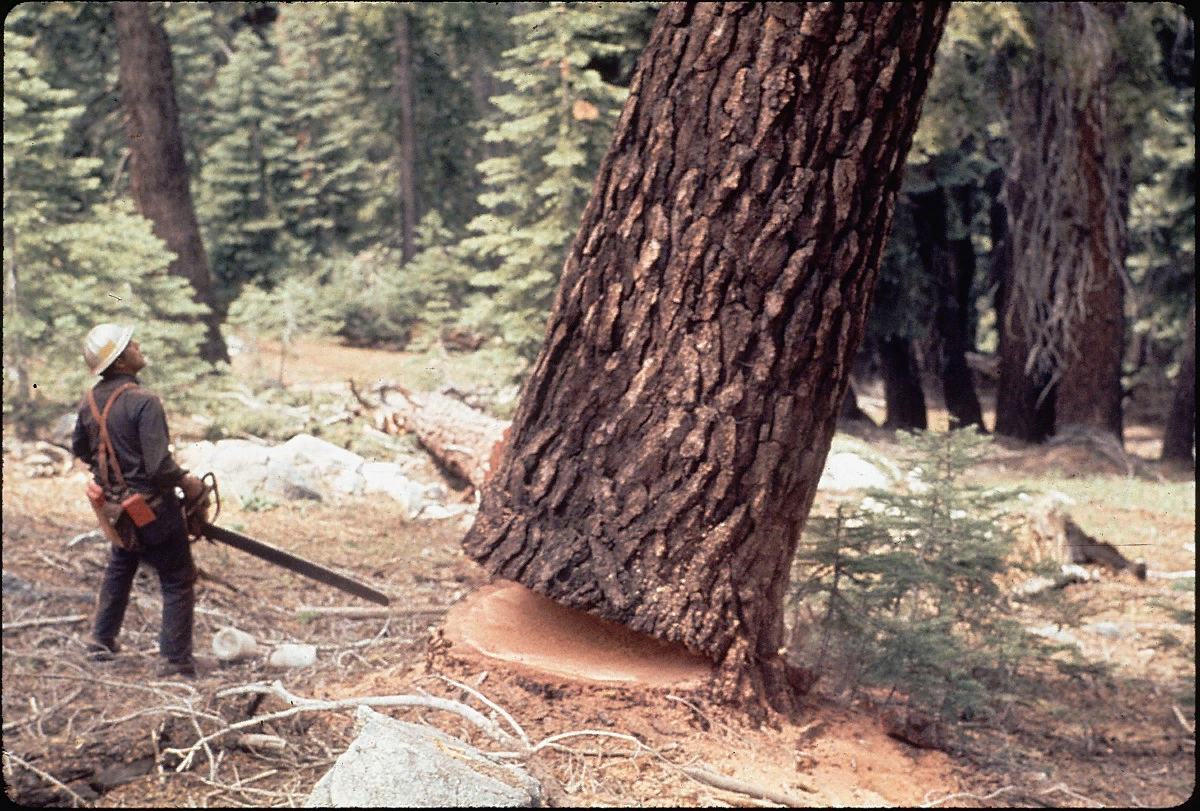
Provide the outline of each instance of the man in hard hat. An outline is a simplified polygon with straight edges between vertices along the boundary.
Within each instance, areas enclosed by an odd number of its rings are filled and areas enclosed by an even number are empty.
[[[89,371],[102,377],[81,402],[72,443],[73,453],[90,467],[95,481],[89,493],[98,504],[101,491],[107,508],[112,508],[115,520],[102,527],[114,544],[100,591],[90,653],[97,660],[108,659],[119,650],[116,639],[122,623],[139,561],[144,561],[156,571],[161,585],[163,609],[159,646],[165,661],[157,675],[194,677],[196,673],[193,645],[194,586],[196,575],[183,508],[174,488],[180,487],[189,503],[205,499],[204,484],[179,466],[171,456],[165,412],[159,398],[139,386],[136,375],[147,363],[133,334],[135,328],[108,323],[94,327],[85,340],[84,355]]]

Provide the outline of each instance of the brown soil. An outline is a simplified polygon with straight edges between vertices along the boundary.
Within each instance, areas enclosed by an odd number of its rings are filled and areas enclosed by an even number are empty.
[[[760,801],[698,781],[684,770],[701,768],[792,797],[801,805],[1074,806],[1170,806],[1184,802],[1194,789],[1194,688],[1194,584],[1112,576],[1069,592],[1084,622],[1111,620],[1137,624],[1138,634],[1122,638],[1083,635],[1088,656],[1112,665],[1114,676],[1044,674],[1043,697],[1012,704],[996,719],[962,728],[947,752],[917,749],[884,734],[881,699],[861,694],[852,700],[822,682],[797,715],[754,727],[735,711],[709,703],[687,681],[648,686],[612,680],[592,682],[481,654],[489,645],[464,596],[479,589],[479,599],[506,593],[460,551],[463,520],[411,523],[386,498],[329,504],[292,503],[257,513],[226,503],[220,523],[351,574],[394,595],[397,613],[375,618],[317,615],[302,608],[366,604],[222,546],[200,543],[194,548],[202,570],[196,628],[197,650],[205,653],[218,630],[232,625],[254,635],[263,649],[284,641],[317,645],[318,663],[300,670],[271,670],[263,657],[218,668],[194,681],[155,682],[159,592],[152,576],[139,574],[116,660],[101,664],[85,660],[83,648],[107,549],[96,539],[67,544],[94,523],[83,494],[87,474],[77,466],[69,475],[30,479],[6,456],[3,483],[4,616],[3,659],[4,776],[7,796],[24,805],[69,805],[73,794],[96,807],[283,806],[298,804],[352,738],[352,711],[308,712],[240,731],[274,734],[287,741],[283,752],[256,752],[235,745],[234,735],[216,739],[180,772],[180,753],[225,725],[285,708],[280,698],[218,694],[223,689],[278,680],[295,695],[327,699],[427,692],[481,706],[454,682],[471,686],[511,714],[533,743],[570,731],[603,731],[628,737],[576,736],[541,750],[529,763],[555,805],[696,806],[762,805]],[[1145,527],[1151,570],[1169,571],[1194,568],[1194,520],[1153,511],[1087,504],[1087,518]],[[390,368],[392,355],[316,347],[301,365],[314,380],[344,381],[349,363]],[[428,722],[487,748],[492,744],[456,716],[425,710],[386,710],[397,717]],[[993,467],[998,480],[1031,474],[1042,450],[998,447]],[[525,597],[507,606],[527,618]],[[441,630],[451,609],[458,623]]]

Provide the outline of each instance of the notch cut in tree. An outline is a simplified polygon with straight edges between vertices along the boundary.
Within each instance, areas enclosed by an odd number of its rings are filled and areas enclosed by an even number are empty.
[[[566,262],[538,361],[530,373],[499,465],[483,488],[480,513],[463,547],[489,570],[566,605],[704,654],[718,664],[714,693],[758,713],[766,701],[786,711],[809,682],[779,658],[783,637],[782,605],[794,549],[812,503],[863,329],[901,175],[947,11],[946,4],[671,4],[661,10]]]

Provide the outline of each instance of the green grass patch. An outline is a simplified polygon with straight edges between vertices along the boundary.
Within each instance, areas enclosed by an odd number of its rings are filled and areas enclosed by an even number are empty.
[[[1077,501],[1076,509],[1087,506],[1101,506],[1114,509],[1147,511],[1181,519],[1192,519],[1195,515],[1195,482],[1151,482],[1133,478],[1115,477],[1110,476],[1053,480],[1052,487]]]

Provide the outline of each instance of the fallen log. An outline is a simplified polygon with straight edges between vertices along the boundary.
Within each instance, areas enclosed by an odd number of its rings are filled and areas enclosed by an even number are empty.
[[[477,489],[486,481],[499,457],[510,425],[508,421],[498,420],[451,397],[433,392],[410,392],[397,389],[389,393],[382,407],[376,409],[376,428],[387,433],[411,432],[416,434],[423,446],[452,473],[464,479]]]

